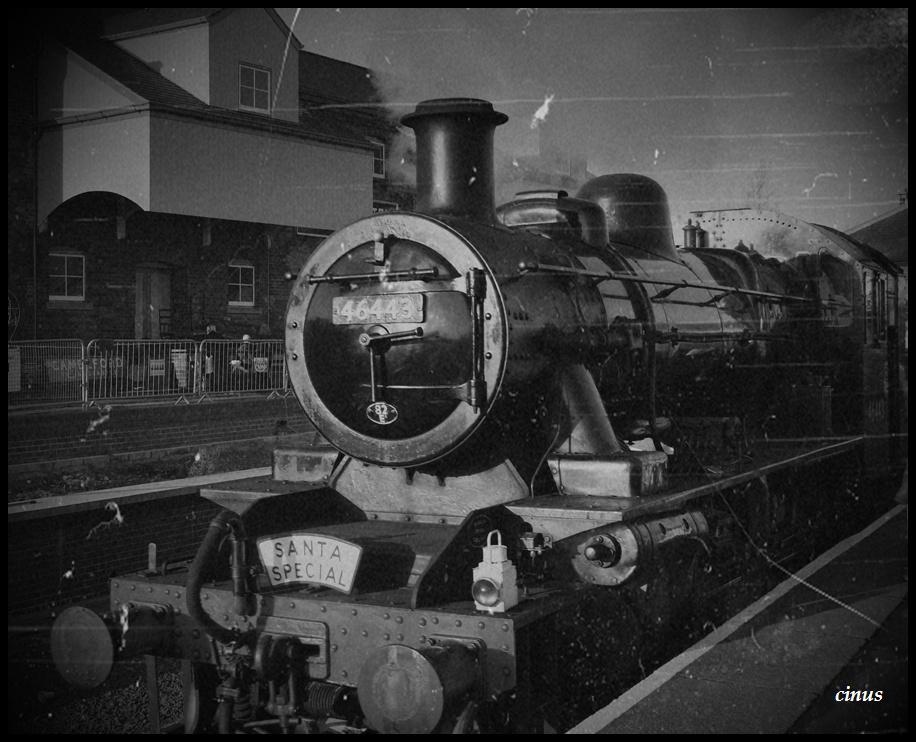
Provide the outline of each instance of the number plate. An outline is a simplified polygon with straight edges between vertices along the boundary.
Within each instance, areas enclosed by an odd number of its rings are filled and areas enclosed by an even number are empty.
[[[403,322],[412,323],[422,323],[424,319],[423,294],[409,293],[407,294],[388,294],[365,296],[334,297],[332,303],[332,323],[337,325]]]
[[[258,540],[258,550],[271,586],[305,583],[329,587],[350,594],[362,552],[362,546],[321,534],[296,533],[285,536]]]

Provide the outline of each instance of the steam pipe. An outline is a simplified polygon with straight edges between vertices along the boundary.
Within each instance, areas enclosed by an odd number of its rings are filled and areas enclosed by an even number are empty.
[[[428,214],[460,217],[495,224],[493,142],[495,127],[509,120],[506,115],[495,111],[488,101],[468,98],[430,99],[419,103],[414,112],[403,117],[401,122],[415,130],[417,143],[417,210]]]
[[[238,516],[230,510],[224,510],[213,519],[189,569],[187,588],[187,601],[189,614],[212,638],[221,643],[232,643],[238,638],[236,633],[216,623],[204,609],[201,600],[201,592],[204,582],[212,575],[218,554],[221,540],[232,529],[232,523]]]

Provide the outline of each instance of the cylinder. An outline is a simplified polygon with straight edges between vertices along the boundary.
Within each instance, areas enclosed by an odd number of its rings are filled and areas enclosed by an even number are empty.
[[[420,651],[404,645],[388,645],[377,650],[369,656],[360,673],[357,689],[360,705],[371,728],[380,733],[431,733],[439,723],[444,710],[469,692],[478,676],[477,656],[464,646],[430,647]]]
[[[495,127],[508,120],[507,116],[494,110],[489,102],[477,99],[461,98],[425,100],[419,104],[414,112],[403,117],[401,123],[414,129],[417,143],[417,210],[427,214],[461,217],[489,223],[495,223],[493,142]]]

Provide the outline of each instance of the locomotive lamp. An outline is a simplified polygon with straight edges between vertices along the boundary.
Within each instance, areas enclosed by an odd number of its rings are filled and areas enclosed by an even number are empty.
[[[472,595],[477,610],[491,613],[504,612],[518,604],[517,570],[507,555],[507,547],[502,544],[501,532],[494,530],[488,534],[487,545],[483,547],[483,559],[473,571]]]

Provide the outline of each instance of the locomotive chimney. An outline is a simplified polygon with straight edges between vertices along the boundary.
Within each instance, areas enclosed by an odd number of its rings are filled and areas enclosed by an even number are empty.
[[[417,142],[417,210],[432,215],[456,216],[493,223],[495,219],[493,139],[495,127],[509,120],[507,116],[494,110],[491,103],[480,99],[462,98],[428,100],[419,103],[415,111],[402,118],[402,123],[414,129]]]

